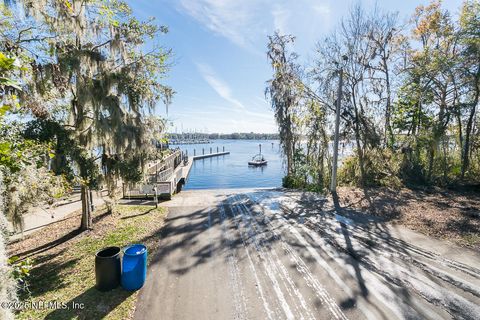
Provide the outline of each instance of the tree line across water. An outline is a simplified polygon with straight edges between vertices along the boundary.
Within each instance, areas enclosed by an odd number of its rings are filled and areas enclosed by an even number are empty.
[[[478,113],[480,86],[480,2],[476,0],[465,0],[459,9],[458,15],[443,9],[440,1],[434,1],[425,6],[418,6],[407,23],[400,21],[398,13],[384,11],[378,8],[368,12],[359,4],[353,7],[333,32],[317,42],[312,62],[308,66],[301,64],[294,50],[294,36],[275,33],[268,41],[268,59],[273,70],[272,78],[267,83],[266,94],[274,110],[288,174],[283,181],[286,186],[315,189],[323,189],[329,184],[332,161],[328,144],[332,135],[340,71],[344,72],[340,114],[340,138],[354,142],[354,154],[343,161],[339,174],[340,183],[364,186],[381,185],[442,185],[480,182],[480,123]],[[306,147],[302,147],[302,137],[306,137]]]
[[[248,133],[231,133],[227,134],[219,133],[170,133],[167,135],[168,139],[179,140],[188,140],[225,139],[248,140],[275,140],[279,139],[279,135],[276,133],[257,133],[252,132]]]

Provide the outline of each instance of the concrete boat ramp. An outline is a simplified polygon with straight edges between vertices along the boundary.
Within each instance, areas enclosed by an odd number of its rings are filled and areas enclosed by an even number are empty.
[[[478,252],[459,247],[421,235],[398,226],[381,223],[373,217],[360,214],[343,219],[340,208],[333,208],[320,197],[312,194],[279,190],[186,190],[161,205],[167,207],[168,213],[164,226],[159,233],[159,251],[151,257],[146,283],[140,292],[134,319],[180,319],[184,320],[223,319],[478,319],[480,312],[480,257]],[[362,221],[357,221],[356,216],[363,216]]]

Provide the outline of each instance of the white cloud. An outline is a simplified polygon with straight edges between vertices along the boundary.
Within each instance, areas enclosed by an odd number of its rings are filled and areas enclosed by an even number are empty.
[[[321,25],[328,28],[332,25],[332,13],[330,5],[329,5],[325,3],[321,3],[315,2],[312,6],[314,14],[318,17],[317,21],[320,21]]]
[[[316,3],[312,5],[312,7],[316,12],[324,17],[328,17],[331,13],[331,10],[329,5],[320,3]]]
[[[210,66],[205,64],[197,64],[197,67],[200,73],[205,80],[217,93],[221,97],[232,104],[235,107],[244,111],[246,108],[243,104],[232,96],[232,93],[230,88],[223,80],[219,78]]]
[[[183,10],[211,31],[228,39],[243,48],[252,49],[255,33],[258,27],[259,20],[255,18],[258,13],[259,5],[264,1],[246,0],[241,1],[235,0],[225,0],[221,1],[213,0],[181,0],[180,3]]]
[[[301,0],[295,1],[285,0],[181,0],[178,9],[186,13],[215,34],[225,37],[238,46],[256,53],[263,54],[266,36],[275,30],[279,30],[283,33],[295,33],[299,38],[304,33],[308,33],[320,26],[323,27],[330,22],[331,9],[329,4],[330,0]],[[261,46],[262,50],[257,49]]]
[[[229,85],[219,77],[211,67],[207,64],[197,63],[197,67],[200,73],[204,79],[210,86],[220,97],[229,102],[231,107],[216,107],[224,112],[227,111],[237,113],[236,117],[241,116],[250,116],[250,119],[254,119],[273,120],[273,116],[272,112],[265,113],[253,111],[249,110],[242,102],[235,98]],[[258,103],[257,106],[258,109]]]
[[[273,21],[274,29],[279,31],[282,33],[288,33],[287,26],[288,20],[290,15],[288,10],[284,7],[280,5],[276,5],[272,11],[271,13],[273,18]]]

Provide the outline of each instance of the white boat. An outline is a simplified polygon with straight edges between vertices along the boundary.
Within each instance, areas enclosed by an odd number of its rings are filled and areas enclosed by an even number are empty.
[[[260,153],[254,156],[251,161],[248,162],[248,165],[251,166],[262,166],[267,165],[267,161],[261,153],[261,144],[259,144]]]

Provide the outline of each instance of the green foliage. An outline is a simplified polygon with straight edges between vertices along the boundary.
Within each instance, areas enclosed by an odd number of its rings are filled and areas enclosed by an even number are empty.
[[[428,114],[426,110],[421,107],[421,104],[428,103],[433,100],[432,93],[422,91],[419,84],[414,81],[409,81],[399,88],[398,97],[394,104],[393,113],[392,126],[395,132],[411,132],[420,127],[428,128],[432,126],[433,121],[432,116]]]
[[[320,192],[324,190],[323,178],[318,177],[319,171],[309,160],[307,155],[303,153],[301,149],[297,149],[293,157],[293,162],[295,166],[294,174],[287,175],[282,178],[282,186],[286,188],[306,190],[307,191],[311,191]]]
[[[324,191],[324,187],[320,185],[314,183],[310,183],[305,180],[305,176],[295,175],[287,175],[282,178],[282,184],[283,188],[296,189],[313,192],[322,192]]]
[[[297,189],[303,189],[306,184],[305,181],[304,177],[291,175],[287,175],[282,178],[282,186],[286,188]]]
[[[429,175],[427,168],[429,159],[428,153],[426,149],[422,152],[415,151],[416,148],[407,147],[396,151],[382,150],[369,150],[364,155],[365,166],[366,170],[363,186],[380,186],[399,187],[403,185],[412,187],[417,186],[438,185],[445,186],[458,180],[461,172],[461,162],[459,156],[454,154],[440,155],[436,156],[432,170],[433,174]],[[358,186],[361,182],[361,174],[359,168],[359,159],[357,154],[354,154],[344,159],[339,171],[338,177],[339,183],[346,185]],[[472,181],[478,178],[478,171],[477,171],[470,176],[475,177]],[[478,170],[478,165],[474,165],[472,170]]]
[[[428,185],[428,180],[427,173],[425,169],[425,162],[421,157],[410,154],[410,150],[408,150],[406,154],[404,154],[402,161],[400,165],[399,177],[403,182],[406,185],[418,186],[419,185]]]
[[[13,78],[15,71],[20,69],[16,61],[18,60],[14,57],[7,57],[4,53],[0,51],[0,120],[8,112],[14,109],[19,107],[18,100],[16,93],[22,90],[18,81]]]
[[[84,185],[92,189],[99,189],[100,170],[98,165],[94,159],[88,156],[87,152],[83,152],[75,159],[80,168],[80,181],[81,185]]]
[[[143,175],[141,161],[141,157],[127,157],[123,158],[115,157],[110,157],[106,155],[103,155],[102,160],[102,165],[104,172],[108,171],[112,175],[120,176],[124,182],[135,183],[139,182],[143,179]]]
[[[26,258],[27,259],[20,260],[18,256],[14,256],[8,259],[8,263],[11,269],[12,276],[17,283],[17,287],[22,294],[29,294],[29,282],[30,272],[33,267],[33,263],[30,259]]]
[[[0,120],[0,133],[2,138],[0,140],[0,169],[3,169],[9,176],[17,173],[26,166],[34,165],[37,167],[41,167],[44,160],[43,155],[49,152],[51,146],[47,143],[42,143],[29,139],[25,139],[22,135],[22,127],[20,123],[14,122],[8,124]]]
[[[70,136],[70,132],[57,122],[49,119],[34,119],[26,124],[22,134],[27,139],[42,143],[46,143],[52,146],[52,150],[49,153],[49,157],[51,161],[51,170],[57,175],[64,175],[69,181],[73,181],[73,170],[71,166],[72,164],[66,161],[65,157],[70,156],[75,159],[75,153],[78,153],[78,148],[75,142]]]
[[[152,20],[140,21],[133,16],[128,5],[122,1],[92,1],[20,0],[8,8],[10,1],[0,4],[0,132],[0,215],[9,217],[16,227],[22,228],[22,215],[33,205],[61,197],[74,181],[90,188],[98,188],[102,179],[99,160],[102,154],[119,157],[118,171],[130,180],[138,179],[140,167],[150,155],[152,136],[165,128],[157,121],[154,129],[145,127],[153,122],[148,119],[159,99],[169,103],[174,91],[160,82],[169,70],[170,51],[157,44],[150,45],[146,43],[169,30],[165,27],[155,25]],[[28,260],[18,261],[12,258],[13,275],[24,290],[28,290],[27,280],[31,266]],[[4,300],[8,277],[4,276],[1,281],[0,299]],[[0,263],[4,263],[3,238],[0,234]],[[9,293],[9,299],[15,299],[14,293]]]
[[[10,71],[14,69],[14,66],[15,58],[8,58],[4,53],[0,52],[0,71],[2,74],[6,72]]]
[[[358,185],[369,186],[401,186],[401,181],[399,177],[400,167],[400,160],[398,156],[387,149],[384,150],[369,150],[364,153],[363,158],[365,162],[365,168],[364,177],[362,177],[360,170],[359,157],[355,154],[344,159],[342,165],[340,166],[337,179],[340,184],[358,186]]]
[[[55,53],[58,58],[58,64],[52,66],[62,77],[53,72],[48,77],[38,78],[36,85],[41,88],[60,88],[58,99],[70,99],[72,108],[68,111],[74,118],[66,123],[69,127],[71,141],[76,142],[77,148],[68,154],[80,168],[80,174],[84,183],[92,187],[98,183],[99,172],[95,167],[95,162],[99,157],[94,154],[100,151],[103,159],[116,159],[103,162],[103,175],[111,175],[110,179],[119,175],[128,180],[139,178],[139,171],[151,152],[153,134],[157,135],[155,139],[162,139],[157,132],[164,129],[163,123],[152,119],[148,114],[152,111],[159,99],[168,104],[174,91],[159,82],[168,69],[167,62],[171,52],[159,46],[148,52],[143,52],[143,46],[148,39],[152,39],[168,30],[154,24],[150,21],[142,22],[132,16],[130,8],[123,1],[113,1],[108,3],[102,2],[96,15],[83,15],[70,19],[75,23],[91,22],[92,26],[86,25],[87,31],[79,30],[74,26],[61,25],[77,36],[75,44],[71,39],[65,43],[57,41]],[[107,36],[105,37],[93,27],[98,20],[102,21],[99,26]],[[54,25],[45,20],[52,32],[58,32]],[[94,44],[84,33],[92,33]],[[42,95],[55,94],[55,90],[51,89]],[[95,8],[96,2],[84,6]],[[66,35],[59,31],[59,39]],[[53,6],[53,10],[62,10]],[[71,91],[73,95],[64,95]],[[63,147],[59,149],[67,153]],[[140,167],[133,168],[134,164]]]
[[[118,163],[118,167],[119,175],[125,180],[123,181],[134,183],[141,181],[143,177],[143,174],[141,168],[141,163],[140,158],[133,158],[131,159],[127,159],[123,160]]]

